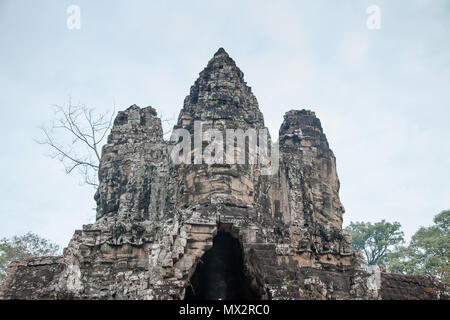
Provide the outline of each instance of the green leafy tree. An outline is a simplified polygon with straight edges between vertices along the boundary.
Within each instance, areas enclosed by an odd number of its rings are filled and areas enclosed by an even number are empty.
[[[33,233],[29,232],[27,234],[20,236],[15,236],[9,239],[5,238],[0,240],[0,284],[6,276],[7,267],[13,260],[24,259],[34,257],[55,255],[59,253],[59,246],[48,240],[44,239]]]
[[[434,276],[448,282],[450,277],[450,268],[449,264],[450,248],[450,210],[442,212],[434,217],[434,225],[427,227],[421,227],[412,237],[409,246],[399,246],[394,250],[388,254],[387,258],[388,262],[388,270],[391,272],[407,274],[418,274]]]
[[[380,222],[373,223],[357,222],[352,222],[346,229],[352,234],[352,245],[355,250],[363,252],[368,265],[374,265],[385,262],[386,255],[389,249],[404,242],[403,233],[400,229],[401,225],[397,222],[390,223],[383,220]]]

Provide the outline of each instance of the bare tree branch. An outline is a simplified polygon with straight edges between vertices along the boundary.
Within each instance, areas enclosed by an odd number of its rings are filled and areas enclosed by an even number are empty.
[[[54,117],[49,126],[42,125],[40,128],[43,135],[42,140],[36,140],[38,143],[49,146],[52,153],[50,157],[58,159],[63,165],[66,173],[70,174],[76,171],[83,179],[83,183],[94,187],[98,187],[98,179],[97,175],[101,154],[101,147],[105,138],[112,127],[115,111],[111,113],[97,113],[94,108],[89,108],[84,105],[73,105],[69,96],[69,101],[67,105],[54,105]]]

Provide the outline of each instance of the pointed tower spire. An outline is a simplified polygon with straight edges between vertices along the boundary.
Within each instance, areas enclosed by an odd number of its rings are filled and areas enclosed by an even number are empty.
[[[258,103],[250,88],[244,80],[244,73],[237,67],[235,62],[223,48],[219,48],[207,65],[204,70],[199,73],[199,77],[191,88],[189,96],[186,97],[183,108],[180,114],[178,125],[185,127],[192,122],[186,119],[193,120],[214,121],[219,119],[224,120],[237,121],[241,121],[254,127],[264,127],[264,122],[262,114],[259,110]]]
[[[215,52],[214,56],[221,54],[226,54],[228,57],[228,55],[224,49],[223,47],[220,47],[216,53]]]
[[[237,76],[236,80],[240,80],[245,84],[243,77],[244,75],[242,71],[237,67],[235,62],[228,54],[223,48],[219,48],[217,52],[214,54],[213,58],[209,61],[207,66],[204,71],[211,73],[218,73],[225,68],[232,72]]]

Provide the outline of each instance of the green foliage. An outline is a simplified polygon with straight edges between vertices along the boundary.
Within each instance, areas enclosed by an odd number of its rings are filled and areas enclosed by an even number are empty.
[[[450,248],[447,248],[446,257],[446,262],[442,265],[440,269],[441,275],[441,280],[445,282],[450,283],[450,262],[449,264],[450,258]]]
[[[282,283],[283,286],[287,286],[291,285],[291,280],[286,279],[288,278],[283,278]]]
[[[450,278],[449,270],[450,242],[450,210],[446,210],[435,216],[433,225],[429,227],[421,227],[412,237],[409,246],[399,246],[393,251],[389,253],[387,257],[388,263],[388,270],[391,272],[407,274],[418,274],[435,276],[445,281],[449,282]]]
[[[390,248],[404,242],[403,233],[400,229],[401,226],[399,222],[390,223],[383,220],[380,222],[375,223],[353,222],[346,228],[352,235],[352,244],[355,250],[363,252],[368,265],[373,265],[385,262],[385,258],[387,253]]]
[[[0,240],[0,284],[6,276],[7,268],[10,262],[20,259],[24,259],[33,257],[55,255],[59,253],[59,246],[30,232],[22,236],[15,236],[9,239],[5,238]]]
[[[213,102],[213,106],[218,106],[219,104],[219,100],[214,100]]]

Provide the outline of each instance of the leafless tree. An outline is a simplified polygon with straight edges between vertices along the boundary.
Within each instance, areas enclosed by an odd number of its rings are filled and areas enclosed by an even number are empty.
[[[54,105],[54,117],[50,124],[40,126],[43,137],[38,143],[49,146],[51,151],[50,157],[57,159],[63,164],[67,175],[77,171],[82,177],[85,184],[98,188],[98,179],[97,175],[101,154],[101,148],[104,140],[112,126],[114,114],[115,112],[100,113],[96,112],[94,108],[89,108],[84,105],[73,105],[69,97],[69,104],[61,106],[59,105]]]

